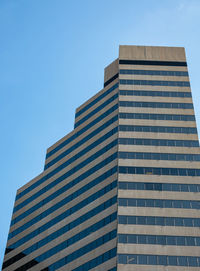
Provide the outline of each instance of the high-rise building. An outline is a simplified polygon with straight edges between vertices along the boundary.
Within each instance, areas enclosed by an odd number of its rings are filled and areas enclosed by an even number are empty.
[[[200,203],[199,199],[200,185],[200,159],[199,144],[184,48],[172,47],[120,46],[118,58],[105,69],[104,88],[76,110],[75,125],[74,130],[56,143],[47,150],[45,169],[41,174],[18,190],[9,233],[2,271],[42,271],[65,270],[74,271],[93,270],[104,271],[113,270],[126,271],[130,270],[141,271],[189,271],[200,269]]]

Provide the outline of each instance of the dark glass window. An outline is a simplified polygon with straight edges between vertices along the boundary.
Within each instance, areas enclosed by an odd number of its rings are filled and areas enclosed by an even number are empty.
[[[162,91],[144,90],[120,90],[120,95],[129,96],[144,96],[161,97],[191,97],[191,92],[184,92],[166,91]]]
[[[177,257],[175,256],[168,256],[168,261],[169,265],[174,266],[178,265],[177,264]]]
[[[141,264],[147,264],[147,255],[139,255],[138,258],[138,263]]]
[[[128,235],[128,243],[131,243],[136,244],[137,242],[137,236],[135,235]]]
[[[157,256],[153,255],[149,255],[148,258],[148,264],[151,265],[157,265]]]
[[[158,265],[167,265],[167,256],[159,256],[158,259]]]

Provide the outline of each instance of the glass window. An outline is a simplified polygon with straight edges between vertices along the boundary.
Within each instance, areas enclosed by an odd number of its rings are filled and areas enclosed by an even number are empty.
[[[155,207],[163,208],[164,207],[163,204],[163,200],[161,200],[157,199],[156,201],[155,199]]]
[[[166,237],[167,243],[167,245],[176,245],[176,237],[174,236],[168,236]]]
[[[168,256],[168,264],[172,266],[176,266],[177,264],[177,257],[175,256]]]
[[[200,246],[200,237],[196,237],[196,245],[199,246]]]
[[[173,207],[172,203],[174,203],[170,200],[165,200],[165,208],[172,208]]]
[[[148,264],[151,265],[157,265],[157,256],[153,255],[148,255]]]
[[[119,233],[118,238],[119,243],[127,243],[127,235],[121,234],[120,235]]]
[[[118,185],[119,185],[119,189],[127,189],[127,183],[123,182],[119,182]]]
[[[156,217],[156,225],[159,225],[164,226],[164,217]]]
[[[157,241],[157,244],[164,245],[166,245],[166,237],[165,236],[161,236],[157,235],[156,237]]]
[[[200,219],[194,219],[194,227],[200,227]]]
[[[163,189],[162,188],[163,184],[159,183],[156,183],[154,184],[155,190],[162,191]]]
[[[162,184],[163,190],[164,191],[172,191],[172,184],[168,183],[164,183]]]
[[[161,265],[167,265],[167,256],[158,256],[158,264]]]
[[[182,204],[183,208],[190,209],[191,208],[191,204],[190,201],[182,201]]]
[[[136,204],[137,200],[136,199],[130,198],[128,200],[128,206],[137,206],[137,202]]]
[[[118,263],[121,264],[126,264],[127,262],[127,256],[122,254],[119,254],[118,257]]]
[[[120,224],[127,224],[127,217],[125,216],[118,216],[119,225]]]
[[[145,184],[143,183],[137,183],[137,185],[136,185],[138,190],[144,190],[145,186]]]
[[[174,226],[174,218],[168,217],[166,217],[165,220],[166,226]]]
[[[142,217],[137,217],[137,224],[141,225],[145,225],[146,223],[145,217],[144,217],[140,216]]]
[[[147,221],[147,225],[155,225],[156,224],[155,219],[155,217],[146,216],[148,217],[146,217]]]
[[[127,199],[119,199],[121,198],[118,199],[119,205],[120,206],[127,206]]]
[[[194,209],[200,209],[200,202],[195,201],[191,201],[192,207]]]
[[[174,200],[173,203],[173,207],[176,208],[181,208],[182,206],[182,202],[177,200]]]
[[[143,199],[137,199],[137,206],[140,207],[145,207],[145,200]]]
[[[187,261],[187,257],[185,256],[178,256],[178,265],[181,266],[188,266]]]
[[[188,262],[189,266],[194,266],[194,267],[198,266],[197,257],[188,257]]]
[[[132,182],[128,182],[127,185],[128,189],[135,190],[137,186],[136,183]]]
[[[185,237],[183,236],[178,236],[176,237],[177,243],[177,245],[180,246],[184,246],[185,244]]]
[[[128,224],[136,224],[136,216],[128,216]]]
[[[141,264],[147,264],[147,255],[138,255],[138,263]]]
[[[147,199],[149,200],[146,200],[146,207],[154,207],[155,204],[154,203],[155,200],[151,199]]]
[[[198,190],[198,186],[194,184],[190,184],[189,186],[190,192],[200,192]]]
[[[138,244],[146,244],[147,243],[146,240],[146,235],[138,235]]]
[[[137,264],[137,256],[135,255],[128,255],[128,259],[127,263],[130,264]]]
[[[151,183],[145,183],[145,189],[148,190],[153,190],[153,184]]]
[[[194,237],[190,237],[186,236],[185,239],[186,237],[186,242],[188,246],[195,246],[195,241]]]
[[[186,184],[181,184],[181,191],[186,192],[190,191],[189,190],[188,185]]]
[[[128,235],[128,243],[131,243],[136,244],[137,242],[137,240],[136,235],[130,235],[132,234]]]
[[[156,244],[156,236],[152,235],[148,235],[147,238],[147,244]]]
[[[183,218],[175,218],[175,225],[178,226],[184,226],[183,223]]]

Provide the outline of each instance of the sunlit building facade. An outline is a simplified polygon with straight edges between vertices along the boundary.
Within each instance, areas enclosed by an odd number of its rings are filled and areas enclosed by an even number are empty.
[[[38,176],[18,190],[12,217],[2,271],[49,271],[60,270],[81,271],[85,270],[120,271],[180,271],[200,270],[200,200],[200,151],[184,47],[119,46],[119,57],[105,69],[103,89],[76,110],[74,130],[50,147],[47,151],[44,171]]]

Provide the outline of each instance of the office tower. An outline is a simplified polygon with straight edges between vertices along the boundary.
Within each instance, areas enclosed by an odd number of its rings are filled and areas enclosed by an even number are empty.
[[[185,271],[200,270],[200,220],[199,216],[200,166],[199,145],[184,48],[166,47],[120,46],[118,58],[105,69],[104,88],[76,110],[74,130],[49,148],[47,152],[44,172],[18,190],[14,208],[3,266],[3,271],[21,271],[25,270],[38,271],[68,270],[73,271],[89,270],[150,271]]]

